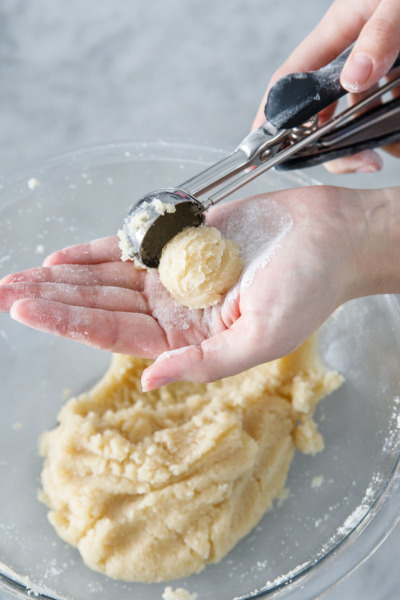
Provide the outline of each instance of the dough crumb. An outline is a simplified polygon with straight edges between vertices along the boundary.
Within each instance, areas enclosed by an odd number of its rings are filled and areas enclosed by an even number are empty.
[[[30,178],[27,182],[28,188],[32,190],[33,190],[39,185],[39,181],[35,178]]]
[[[324,441],[322,436],[318,430],[315,421],[309,417],[303,418],[301,423],[297,428],[295,434],[295,443],[299,450],[305,454],[309,454],[314,455],[324,449]]]
[[[155,212],[161,215],[168,213],[172,214],[172,213],[176,212],[176,207],[175,205],[171,203],[163,202],[158,198],[154,197],[152,201],[151,200],[150,206],[154,208]]]
[[[277,506],[280,507],[281,507],[290,494],[290,489],[288,488],[284,488],[278,493],[277,498]]]
[[[178,303],[192,309],[201,309],[218,303],[224,294],[237,282],[243,267],[239,246],[236,242],[223,238],[217,228],[202,226],[188,228],[179,233],[164,246],[158,269],[161,282],[171,294]]]
[[[125,262],[126,261],[133,261],[134,257],[127,235],[124,229],[120,229],[117,234],[119,239],[119,247],[121,251],[121,260]]]
[[[189,593],[186,589],[182,588],[178,588],[175,590],[171,589],[173,588],[169,586],[165,588],[165,589],[162,595],[163,600],[195,600],[199,597],[197,593]]]
[[[324,476],[322,475],[318,476],[316,476],[312,479],[311,486],[313,488],[320,488],[324,481]]]

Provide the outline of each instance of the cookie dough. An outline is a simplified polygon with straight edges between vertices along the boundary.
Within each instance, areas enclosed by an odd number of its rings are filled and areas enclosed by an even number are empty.
[[[185,229],[168,242],[163,250],[158,268],[160,280],[178,303],[193,309],[205,308],[219,302],[223,294],[236,283],[242,270],[243,265],[238,244],[233,241],[223,238],[218,230],[212,227],[200,226]]]
[[[166,587],[162,596],[163,600],[197,600],[198,595],[195,593],[192,594],[183,588],[179,588],[174,590],[170,586]]]
[[[254,368],[241,374],[211,384],[175,383],[145,394],[141,390],[140,376],[150,361],[121,355],[114,355],[109,370],[92,390],[70,400],[59,413],[59,426],[41,437],[41,453],[46,457],[42,477],[42,499],[49,508],[49,519],[62,539],[77,547],[88,566],[113,578],[151,582],[180,578],[203,569],[207,563],[218,562],[244,536],[254,527],[276,498],[281,496],[296,445],[304,452],[313,454],[323,448],[323,441],[312,418],[318,400],[341,385],[341,376],[326,369],[319,360],[314,338],[292,355]]]

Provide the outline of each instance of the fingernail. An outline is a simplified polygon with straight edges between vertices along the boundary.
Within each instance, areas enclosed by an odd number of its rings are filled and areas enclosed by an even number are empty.
[[[370,57],[365,54],[358,53],[351,58],[345,65],[341,75],[341,81],[344,88],[351,92],[358,92],[368,80],[372,72],[373,67],[373,63]]]
[[[5,285],[12,282],[12,275],[5,275],[0,281],[0,285]]]
[[[10,317],[15,320],[19,322],[20,322],[20,318],[18,314],[16,314],[17,305],[19,301],[17,300],[18,301],[14,302],[10,309],[9,314]]]
[[[145,381],[147,380],[142,380],[142,391],[145,392],[160,388],[176,381],[176,379],[168,377],[164,377],[166,378],[158,378],[153,380]]]

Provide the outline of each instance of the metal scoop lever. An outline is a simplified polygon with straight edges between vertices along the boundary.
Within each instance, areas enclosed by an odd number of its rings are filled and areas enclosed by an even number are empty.
[[[129,255],[147,267],[157,269],[163,248],[168,241],[185,228],[199,225],[204,222],[204,213],[209,207],[223,199],[267,170],[274,167],[289,168],[297,163],[290,158],[301,155],[301,166],[312,166],[325,151],[323,146],[316,145],[319,139],[330,140],[326,136],[345,124],[351,128],[351,119],[361,110],[380,99],[382,95],[400,84],[400,77],[384,85],[356,104],[336,116],[319,128],[316,114],[346,93],[339,83],[342,67],[351,50],[351,46],[330,64],[315,72],[289,75],[276,82],[269,92],[265,112],[267,119],[263,126],[249,134],[230,155],[175,188],[156,190],[138,200],[129,213],[125,221],[123,230],[129,246]],[[369,141],[365,132],[368,128],[368,116],[363,119],[364,130],[362,148],[379,146],[376,132]],[[357,142],[336,150],[340,155],[351,154],[357,151]],[[203,200],[198,200],[201,196],[219,188]],[[400,66],[400,54],[392,67]],[[400,130],[390,140],[400,139]]]

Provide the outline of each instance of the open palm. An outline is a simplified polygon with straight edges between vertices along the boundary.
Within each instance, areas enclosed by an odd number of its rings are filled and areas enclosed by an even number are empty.
[[[139,271],[129,262],[121,262],[117,236],[73,246],[56,252],[45,259],[43,266],[7,276],[0,282],[0,308],[22,323],[51,334],[59,335],[102,349],[144,357],[160,358],[143,373],[143,389],[151,389],[177,379],[200,381],[215,380],[287,354],[300,345],[348,296],[354,270],[354,245],[343,206],[358,192],[317,186],[268,194],[219,206],[209,211],[206,224],[217,226],[226,237],[239,240],[245,265],[241,280],[218,305],[204,310],[191,310],[178,305],[160,283],[157,271]]]

